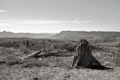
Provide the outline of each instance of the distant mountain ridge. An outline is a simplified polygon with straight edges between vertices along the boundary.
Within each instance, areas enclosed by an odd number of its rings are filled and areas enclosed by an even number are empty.
[[[52,36],[53,39],[57,39],[68,40],[73,40],[77,41],[84,38],[85,39],[91,40],[104,39],[109,39],[116,38],[120,38],[120,32],[111,32],[97,31],[99,32],[95,31],[88,32],[86,31],[63,31],[59,33]]]
[[[85,31],[61,31],[61,32],[56,34],[54,33],[55,34],[51,33],[17,33],[2,31],[4,32],[0,32],[0,38],[9,37],[17,37],[17,38],[21,37],[36,38],[46,38],[55,39],[64,40],[68,40],[79,41],[80,39],[95,40],[106,41],[110,41],[113,40],[111,41],[119,40],[120,42],[120,32],[112,32],[108,31],[110,32],[98,31],[93,31],[89,32]]]
[[[9,37],[18,37],[16,38],[22,37],[35,38],[49,38],[55,34],[49,33],[16,33],[4,31],[2,32],[0,32],[0,38]]]

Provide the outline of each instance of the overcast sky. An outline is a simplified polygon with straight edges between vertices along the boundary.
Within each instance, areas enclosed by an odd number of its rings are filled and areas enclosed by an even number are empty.
[[[59,32],[63,30],[80,31],[120,31],[120,0],[0,0],[0,31],[6,30],[7,31],[18,32],[22,32],[41,33],[55,33]]]

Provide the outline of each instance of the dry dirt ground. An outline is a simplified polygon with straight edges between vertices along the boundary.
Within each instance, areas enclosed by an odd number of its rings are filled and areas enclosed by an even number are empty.
[[[120,68],[117,67],[112,70],[99,70],[83,69],[71,69],[56,67],[43,67],[45,66],[40,67],[24,68],[20,68],[19,66],[15,66],[9,67],[1,66],[0,69],[0,80],[119,80],[120,78]]]
[[[71,56],[53,56],[43,57],[42,59],[36,58],[38,59],[33,58],[29,58],[24,60],[19,59],[24,55],[23,53],[16,49],[10,48],[0,48],[0,80],[120,80],[120,67],[116,67],[114,63],[109,56],[105,57],[99,57],[103,55],[100,55],[97,53],[93,55],[103,64],[110,67],[113,67],[113,69],[107,70],[102,70],[88,69],[82,68],[78,69],[74,68],[73,69],[70,67],[71,61],[72,63],[73,57]]]

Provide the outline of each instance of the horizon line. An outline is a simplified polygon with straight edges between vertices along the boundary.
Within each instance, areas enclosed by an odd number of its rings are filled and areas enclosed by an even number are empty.
[[[120,31],[89,31],[85,30],[87,31],[83,30],[79,31],[75,30],[61,30],[63,31],[52,33],[54,32],[44,32],[40,33],[36,32],[38,33],[30,32],[17,32],[4,30],[2,31],[0,31],[1,32],[5,32],[18,33],[28,33],[41,34],[56,34],[62,32],[69,32],[67,31],[76,32],[120,32]]]

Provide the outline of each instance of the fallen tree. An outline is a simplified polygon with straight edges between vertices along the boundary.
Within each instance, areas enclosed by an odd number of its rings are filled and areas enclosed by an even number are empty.
[[[38,54],[41,55],[43,54],[40,54],[46,50],[40,50],[42,51],[38,51],[36,52],[23,57],[20,59],[23,59],[31,57],[36,57]]]

